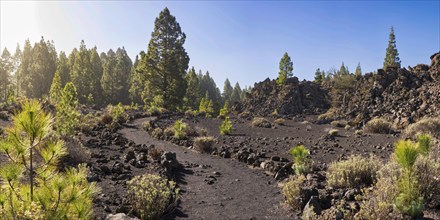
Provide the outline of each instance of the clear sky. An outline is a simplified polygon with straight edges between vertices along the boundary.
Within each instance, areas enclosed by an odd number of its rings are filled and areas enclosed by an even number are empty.
[[[403,67],[412,66],[421,63],[430,64],[429,56],[440,50],[440,1],[273,1],[166,1],[46,1],[31,2],[27,1],[1,1],[1,48],[7,47],[13,53],[18,42],[22,48],[25,39],[29,38],[32,44],[43,36],[47,40],[53,40],[58,51],[63,50],[69,54],[74,47],[78,47],[82,39],[89,48],[96,45],[100,52],[124,46],[132,59],[142,50],[146,50],[149,39],[154,27],[154,20],[164,7],[168,7],[179,23],[187,36],[185,47],[190,57],[190,66],[209,72],[222,90],[224,80],[228,77],[232,83],[239,82],[241,86],[251,85],[268,77],[276,79],[279,61],[284,52],[288,52],[294,64],[294,75],[302,79],[313,79],[315,70],[319,68],[327,70],[332,67],[339,68],[343,60],[352,73],[359,61],[364,72],[371,72],[382,66],[391,25],[395,28],[398,49]]]

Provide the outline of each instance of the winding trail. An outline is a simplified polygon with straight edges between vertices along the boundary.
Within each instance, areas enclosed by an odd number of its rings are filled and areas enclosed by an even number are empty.
[[[199,153],[167,142],[154,139],[146,132],[141,127],[142,122],[149,118],[142,118],[134,121],[132,125],[124,128],[120,131],[127,139],[132,140],[137,144],[154,144],[157,148],[167,151],[175,152],[177,156],[177,160],[184,166],[177,174],[177,181],[182,192],[181,201],[177,210],[171,216],[167,216],[167,219],[290,219],[294,218],[282,205],[283,197],[281,193],[276,181],[259,169],[250,169],[246,164],[230,159],[226,159],[215,156]],[[213,183],[207,184],[208,180],[213,180]]]

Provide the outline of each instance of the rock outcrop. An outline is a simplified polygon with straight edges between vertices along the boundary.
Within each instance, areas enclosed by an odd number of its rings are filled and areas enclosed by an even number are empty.
[[[385,70],[379,69],[376,74],[370,73],[358,78],[355,82],[355,92],[346,95],[344,102],[342,97],[333,97],[333,102],[339,103],[335,106],[337,115],[341,118],[352,118],[356,124],[361,125],[375,117],[382,117],[392,122],[398,128],[403,128],[423,117],[428,116],[438,116],[440,112],[440,53],[435,53],[431,58],[431,66],[420,64],[413,67],[397,69],[393,68],[389,68]]]
[[[311,114],[318,114],[326,111],[330,106],[330,101],[328,92],[315,83],[308,81],[299,81],[297,77],[287,79],[285,86],[278,86],[275,80],[271,80],[268,78],[262,82],[256,83],[250,93],[246,97],[242,103],[238,104],[234,107],[237,112],[242,112],[247,111],[255,115],[265,116],[271,114],[276,110],[279,114],[284,115]]]

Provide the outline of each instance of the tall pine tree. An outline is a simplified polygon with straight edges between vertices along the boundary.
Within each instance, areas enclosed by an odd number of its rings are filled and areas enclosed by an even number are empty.
[[[383,65],[383,69],[387,69],[385,68],[390,67],[400,68],[401,63],[397,49],[396,45],[396,41],[393,27],[391,27],[391,30],[389,36],[388,46],[386,50],[386,54]]]
[[[9,88],[11,83],[11,75],[13,67],[13,60],[11,55],[7,48],[4,48],[0,58],[0,101],[4,101],[7,99],[8,93]]]
[[[229,79],[227,78],[224,83],[223,92],[222,96],[225,101],[226,103],[226,101],[230,101],[231,99],[231,97],[233,92],[233,88],[230,83]]]
[[[56,69],[57,53],[52,41],[45,41],[43,36],[40,41],[33,46],[31,60],[29,67],[29,76],[24,78],[26,86],[24,91],[27,97],[34,98],[41,98],[45,95],[48,95],[50,88],[51,84],[47,82],[51,82],[54,76]]]
[[[199,78],[197,76],[194,67],[192,67],[188,72],[187,76],[186,74],[187,88],[186,93],[184,98],[185,106],[186,107],[195,110],[197,109],[201,100],[202,95],[201,95]]]
[[[70,72],[70,68],[67,56],[66,56],[65,52],[61,51],[58,58],[56,71],[59,75],[62,88],[66,83],[71,81]]]
[[[141,104],[142,102],[141,93],[142,95],[142,79],[140,74],[136,71],[137,67],[139,64],[139,56],[137,55],[131,69],[130,80],[130,87],[129,91],[130,95],[130,101],[134,103]],[[145,56],[145,53],[142,51],[140,54],[142,59],[142,56]]]
[[[17,71],[16,82],[17,91],[16,92],[17,96],[25,95],[25,90],[27,90],[29,86],[28,82],[30,81],[30,72],[29,74],[32,56],[32,47],[30,43],[29,39],[27,39],[24,44],[23,53],[22,51],[21,57],[21,61]]]
[[[151,39],[148,46],[148,50],[146,55],[142,60],[138,67],[138,71],[145,75],[145,86],[143,94],[146,101],[150,101],[155,97],[160,97],[163,101],[163,107],[170,109],[175,109],[182,105],[183,98],[186,90],[186,82],[184,79],[189,62],[189,58],[183,46],[186,36],[182,31],[180,26],[175,17],[171,15],[169,10],[166,7],[155,20],[155,28],[151,35]]]
[[[287,79],[288,78],[292,77],[293,75],[292,70],[293,72],[293,64],[287,52],[285,52],[279,64],[279,72],[278,76],[277,81],[276,81],[279,86],[283,85]]]
[[[361,67],[359,62],[358,64],[355,71],[355,75],[357,76],[361,76],[362,74],[362,72]]]

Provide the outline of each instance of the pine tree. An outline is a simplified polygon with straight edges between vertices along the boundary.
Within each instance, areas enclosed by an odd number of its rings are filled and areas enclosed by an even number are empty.
[[[51,82],[54,76],[56,69],[57,53],[52,41],[45,41],[43,36],[39,42],[34,44],[34,46],[32,49],[32,54],[29,67],[29,75],[23,79],[26,86],[24,92],[27,97],[36,98],[41,98],[45,95],[48,95],[50,88],[50,83],[46,82]]]
[[[123,49],[119,48],[116,52],[117,59],[116,72],[116,78],[118,83],[120,87],[120,92],[118,96],[118,101],[124,104],[129,104],[129,84],[131,69],[133,64],[124,47],[121,48]]]
[[[55,104],[59,103],[62,97],[62,91],[61,78],[59,72],[57,71],[54,76],[51,86],[50,91],[50,101],[54,104]]]
[[[227,78],[225,81],[223,89],[223,95],[222,93],[223,98],[225,101],[230,100],[233,92],[233,88],[230,83],[229,79]]]
[[[197,109],[197,107],[200,102],[201,93],[200,88],[200,83],[195,71],[194,67],[192,67],[188,72],[186,76],[187,88],[184,99],[185,105],[188,108],[193,109]]]
[[[401,64],[398,51],[397,52],[396,41],[394,32],[394,28],[392,26],[391,29],[389,36],[388,46],[386,50],[386,54],[383,65],[383,69],[387,69],[385,68],[390,67],[400,68]]]
[[[143,88],[142,87],[142,79],[140,75],[136,70],[138,66],[139,62],[139,56],[137,55],[131,69],[130,80],[130,90],[129,88],[130,98],[131,102],[138,104],[142,104],[142,100],[141,96]],[[143,56],[146,54],[142,51],[140,54],[142,60],[142,56]]]
[[[342,62],[340,69],[337,74],[337,75],[341,77],[342,76],[344,76],[349,75],[349,71],[347,66],[344,65],[344,62]]]
[[[117,84],[116,74],[116,70],[117,60],[116,54],[111,48],[107,53],[106,57],[106,61],[104,65],[103,71],[103,75],[101,81],[103,92],[107,102],[114,104],[118,103],[117,97],[119,92],[118,90],[120,85]]]
[[[103,75],[103,65],[100,58],[98,51],[97,53],[97,48],[96,46],[90,50],[90,60],[91,72],[89,76],[87,77],[89,80],[89,93],[85,95],[87,95],[87,101],[89,104],[96,104],[100,105],[105,104],[101,101],[103,100],[102,94],[101,79]],[[91,94],[94,101],[93,103],[90,102],[90,94]]]
[[[236,103],[241,101],[241,99],[240,99],[242,91],[238,82],[236,82],[236,83],[233,90],[231,97],[231,99],[230,99],[232,103]]]
[[[10,90],[10,93],[13,95],[18,96],[19,88],[19,76],[18,72],[19,68],[21,62],[22,52],[20,48],[20,45],[17,43],[16,49],[14,54],[13,57],[13,79],[12,77],[13,83],[12,87],[13,86]]]
[[[319,67],[315,72],[314,82],[318,84],[321,84],[322,83],[324,79],[320,69]]]
[[[32,47],[29,40],[27,39],[24,44],[23,53],[22,51],[21,57],[21,61],[17,71],[16,82],[17,91],[16,92],[17,96],[26,95],[25,91],[28,90],[29,85],[28,83],[30,76],[30,68],[32,56]]]
[[[288,78],[292,77],[293,75],[292,70],[293,72],[293,64],[287,52],[285,52],[279,64],[279,72],[277,80],[277,84],[280,86],[284,84]]]
[[[61,99],[59,103],[56,107],[57,107],[56,120],[56,129],[59,134],[64,135],[74,135],[74,130],[77,125],[79,118],[79,114],[77,110],[78,103],[77,92],[75,87],[73,83],[69,81],[66,85],[63,90]]]
[[[4,101],[7,99],[8,93],[9,88],[11,83],[11,76],[13,65],[13,60],[11,55],[7,49],[5,47],[0,58],[0,101]]]
[[[59,75],[61,84],[62,87],[68,84],[66,83],[71,81],[70,72],[70,68],[68,59],[65,53],[66,52],[61,51],[59,55],[59,57],[57,61],[57,66],[56,71]]]
[[[362,72],[361,67],[359,62],[358,64],[355,71],[355,75],[357,76],[361,76],[362,74]]]
[[[155,28],[151,35],[151,39],[149,43],[147,53],[138,66],[138,71],[145,76],[146,81],[145,83],[144,100],[151,101],[153,97],[162,97],[165,109],[175,109],[182,105],[183,99],[186,89],[186,82],[184,79],[189,62],[189,58],[183,46],[186,36],[182,31],[175,17],[171,15],[169,10],[166,7],[155,20]]]
[[[81,165],[78,170],[73,168],[67,169],[65,173],[59,173],[57,165],[61,157],[67,154],[67,150],[63,142],[52,136],[52,124],[53,118],[42,110],[41,106],[35,99],[22,104],[22,110],[13,117],[14,125],[6,130],[6,137],[0,140],[0,151],[9,157],[9,162],[0,166],[0,196],[2,219],[46,219],[50,220],[61,219],[91,219],[93,207],[92,198],[99,190],[94,183],[89,184],[86,178],[87,172],[86,167]]]

